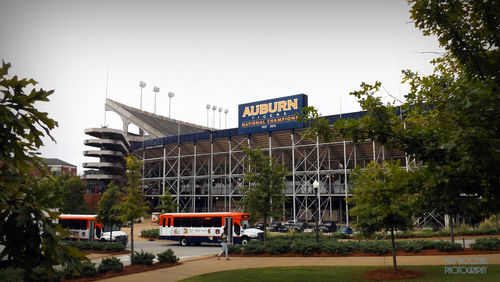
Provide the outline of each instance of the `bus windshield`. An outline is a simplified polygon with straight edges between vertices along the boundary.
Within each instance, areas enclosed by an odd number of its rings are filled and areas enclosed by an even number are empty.
[[[103,225],[103,232],[110,232],[111,230],[114,231],[120,231],[120,227],[116,225],[111,226],[107,225]]]
[[[253,226],[252,222],[248,220],[241,220],[241,225],[243,230],[244,229],[252,228]]]

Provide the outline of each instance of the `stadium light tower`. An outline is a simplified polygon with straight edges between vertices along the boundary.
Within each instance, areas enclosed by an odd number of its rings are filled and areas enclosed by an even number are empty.
[[[169,118],[171,117],[170,112],[171,114],[171,98],[172,98],[176,95],[172,92],[170,92],[168,93],[169,101]]]
[[[209,104],[206,105],[207,115],[207,129],[209,126],[209,111],[211,107],[211,105]]]
[[[228,109],[226,109],[224,110],[225,116],[225,129],[227,129],[227,119]]]
[[[154,106],[154,114],[156,114],[156,98],[157,94],[160,90],[160,88],[156,86],[154,86],[153,91],[155,93]]]
[[[215,111],[217,110],[217,106],[213,105],[215,106],[212,106],[213,114],[213,124],[212,122],[213,126],[211,127],[215,128]]]
[[[139,85],[141,89],[140,94],[140,108],[142,111],[142,92],[143,88],[147,87],[146,86],[146,83],[142,81],[140,81]]]
[[[219,116],[219,131],[221,128],[221,114],[223,110],[223,108],[221,107],[218,108]]]

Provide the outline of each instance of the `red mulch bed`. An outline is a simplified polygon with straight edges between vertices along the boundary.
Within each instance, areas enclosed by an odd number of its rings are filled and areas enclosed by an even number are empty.
[[[397,251],[396,254],[398,256],[421,256],[444,255],[461,255],[484,254],[499,254],[500,250],[492,251],[482,251],[474,250],[470,248],[467,248],[462,251],[450,252],[442,252],[435,249],[422,250],[422,251],[414,253],[409,253],[401,251]],[[356,257],[360,257],[377,256],[377,254],[369,254],[358,251],[354,252],[354,253],[347,255],[332,254],[322,253],[315,253],[308,256],[309,257],[347,257],[351,256]],[[244,255],[240,254],[233,254],[230,256],[241,257],[247,256],[266,257],[302,257],[306,255],[298,253],[287,253],[285,254],[279,254],[275,255],[269,254]],[[392,256],[392,252],[388,252],[379,256]]]
[[[84,277],[76,279],[63,279],[60,281],[67,282],[69,281],[74,282],[84,282],[93,281],[115,277],[124,275],[128,275],[132,274],[155,270],[163,268],[170,267],[182,264],[183,263],[156,263],[150,266],[138,264],[131,265],[125,266],[121,272],[116,272],[110,271],[103,274],[100,274],[94,277]]]
[[[419,278],[425,275],[419,271],[413,270],[404,269],[400,269],[396,270],[388,268],[383,268],[381,269],[377,269],[364,273],[362,276],[363,279],[368,280],[380,281],[393,280],[412,279]]]

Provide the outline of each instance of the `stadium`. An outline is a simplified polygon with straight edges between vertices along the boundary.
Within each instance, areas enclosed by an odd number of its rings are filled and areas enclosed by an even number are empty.
[[[83,163],[83,167],[89,169],[82,178],[89,184],[88,193],[101,193],[111,181],[124,182],[124,156],[131,152],[143,161],[141,189],[152,206],[158,205],[159,197],[169,190],[178,205],[178,212],[218,212],[243,210],[237,203],[242,197],[240,189],[244,184],[245,167],[243,147],[258,148],[279,162],[285,164],[290,173],[285,179],[287,200],[283,204],[282,215],[284,219],[310,221],[317,212],[321,221],[333,221],[341,224],[348,222],[348,206],[345,201],[350,195],[350,175],[356,166],[365,167],[370,161],[399,160],[402,166],[408,166],[408,159],[402,152],[387,148],[369,140],[360,143],[339,139],[327,142],[319,138],[313,140],[302,137],[307,126],[296,120],[295,114],[307,105],[307,94],[289,96],[243,104],[238,107],[238,128],[218,129],[192,124],[147,112],[107,99],[104,110],[118,113],[123,123],[122,130],[106,128],[90,128],[84,132],[93,138],[83,141],[87,145],[97,149],[84,151],[84,156],[100,158],[98,162]],[[331,124],[341,118],[360,118],[365,112],[354,112],[340,115],[325,116]],[[139,128],[139,134],[132,134],[127,129],[131,123]]]

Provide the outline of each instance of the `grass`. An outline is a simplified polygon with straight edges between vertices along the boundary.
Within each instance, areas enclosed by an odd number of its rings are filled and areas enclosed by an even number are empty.
[[[277,267],[250,269],[243,269],[219,272],[206,274],[189,278],[181,281],[189,282],[212,281],[229,281],[233,282],[244,281],[284,281],[289,282],[298,281],[302,282],[307,281],[367,281],[362,279],[362,275],[367,271],[380,268],[381,267],[363,266],[317,266],[315,267]],[[500,265],[479,265],[487,267],[487,274],[444,274],[444,265],[437,265],[435,266],[403,266],[399,268],[418,270],[427,275],[424,278],[408,280],[406,281],[500,281]],[[397,280],[401,282],[407,280]]]

